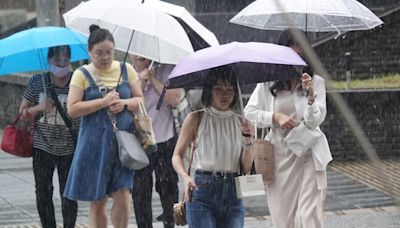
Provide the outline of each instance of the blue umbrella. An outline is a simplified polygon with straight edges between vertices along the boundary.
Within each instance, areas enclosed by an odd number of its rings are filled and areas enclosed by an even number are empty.
[[[71,62],[86,59],[88,59],[87,44],[87,36],[64,27],[38,27],[22,31],[0,40],[0,75],[19,72],[48,70],[47,55],[49,47],[64,45],[69,45],[71,49]]]

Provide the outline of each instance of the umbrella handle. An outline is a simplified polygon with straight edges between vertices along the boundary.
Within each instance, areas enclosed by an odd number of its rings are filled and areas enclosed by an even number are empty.
[[[153,66],[154,62],[154,60],[152,60],[148,68],[148,70],[151,70]]]
[[[237,78],[236,79],[237,87],[238,91],[238,95],[240,107],[240,115],[244,116],[244,107],[243,103],[241,90],[239,82]]]
[[[42,79],[43,87],[44,95],[44,99],[47,99],[47,93],[45,79],[43,74]]]

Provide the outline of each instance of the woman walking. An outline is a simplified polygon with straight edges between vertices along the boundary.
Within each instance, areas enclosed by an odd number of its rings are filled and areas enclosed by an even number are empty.
[[[79,119],[68,117],[66,107],[67,96],[69,89],[69,83],[71,78],[70,65],[70,61],[71,51],[69,46],[58,46],[49,48],[48,53],[49,72],[44,74],[34,75],[29,81],[27,87],[24,92],[22,101],[20,107],[20,111],[24,120],[30,119],[34,120],[35,127],[33,145],[33,169],[35,181],[36,205],[43,228],[56,228],[56,221],[54,212],[53,195],[53,174],[57,167],[62,207],[63,225],[67,228],[74,228],[76,219],[78,206],[77,202],[63,197],[63,193],[74,152],[74,148],[75,140],[73,136],[77,130],[79,125]],[[61,107],[57,107],[55,99],[57,99]],[[68,120],[65,120],[61,112],[63,112]],[[71,122],[71,127],[67,122]]]
[[[301,156],[296,155],[283,140],[290,131],[302,122],[311,130],[320,131],[319,127],[325,119],[326,111],[326,101],[325,82],[323,78],[310,72],[298,76],[294,75],[292,79],[276,81],[271,83],[259,83],[250,98],[244,111],[246,117],[253,121],[257,121],[257,126],[271,128],[267,137],[274,144],[275,160],[275,179],[273,183],[267,185],[267,192],[268,206],[270,210],[273,224],[277,228],[323,228],[324,206],[326,191],[326,166],[332,159],[326,136],[321,132],[322,136]],[[301,54],[301,48],[295,41],[290,30],[286,30],[280,37],[278,44],[289,46],[297,52]],[[306,135],[306,129],[303,134]]]
[[[244,224],[244,211],[242,200],[237,198],[234,178],[238,176],[241,164],[246,171],[252,165],[245,162],[252,160],[251,148],[254,131],[249,121],[231,111],[238,100],[238,92],[236,78],[232,72],[223,67],[211,70],[210,74],[205,82],[201,99],[205,109],[190,113],[184,121],[174,153],[172,160],[174,168],[184,181],[184,191],[186,202],[186,218],[190,228],[241,228]],[[187,148],[192,142],[196,145],[194,166],[195,171],[194,180],[187,173],[183,164],[183,158]]]
[[[106,211],[107,197],[113,198],[113,204],[111,212],[111,220],[114,227],[123,228],[128,226],[131,210],[130,192],[133,185],[133,171],[122,167],[118,154],[117,143],[108,113],[116,116],[117,126],[120,130],[132,131],[132,112],[138,109],[138,99],[142,99],[142,94],[135,71],[131,65],[114,61],[114,52],[115,48],[113,36],[108,30],[102,29],[95,25],[91,25],[88,47],[92,63],[84,66],[74,72],[71,82],[71,88],[68,98],[68,109],[71,116],[81,117],[81,123],[77,147],[64,194],[67,198],[84,201],[90,201],[89,218],[90,227],[108,227],[108,217]],[[99,86],[98,80],[105,86]]]

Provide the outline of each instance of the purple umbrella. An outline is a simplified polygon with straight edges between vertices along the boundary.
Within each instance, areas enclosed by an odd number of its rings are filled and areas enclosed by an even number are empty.
[[[289,47],[269,43],[249,42],[244,43],[238,42],[233,42],[227,44],[205,48],[188,55],[182,59],[170,74],[167,88],[185,88],[202,87],[204,81],[209,69],[222,66],[230,66],[236,74],[238,83],[242,85],[276,80],[281,79],[287,79],[297,75],[295,66],[305,66],[306,64],[300,56]]]

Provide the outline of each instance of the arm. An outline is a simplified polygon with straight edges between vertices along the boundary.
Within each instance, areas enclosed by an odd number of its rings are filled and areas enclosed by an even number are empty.
[[[252,166],[254,159],[254,158],[252,150],[253,144],[253,140],[255,132],[254,128],[249,120],[245,119],[246,118],[241,118],[241,122],[242,134],[249,135],[251,135],[249,137],[245,137],[242,143],[243,145],[242,151],[240,157],[241,166],[244,173],[245,174],[249,174],[251,171]]]
[[[53,107],[54,106],[54,102],[53,100],[49,98],[44,101],[40,102],[39,104],[35,105],[31,102],[24,98],[23,97],[20,107],[19,112],[23,114],[21,116],[22,120],[36,119],[34,118],[40,113],[44,111]]]
[[[105,97],[87,101],[83,101],[83,97],[84,91],[83,89],[76,86],[70,85],[67,102],[67,106],[68,114],[73,118],[84,116],[95,112],[111,105],[117,100],[119,100],[119,94],[115,91],[110,91]]]
[[[166,92],[164,99],[167,104],[173,107],[176,107],[179,103],[182,98],[183,94],[183,93],[182,89],[167,89]],[[163,93],[164,84],[155,77],[153,76],[151,76],[149,80],[152,85],[155,89],[158,94],[161,95],[162,91]]]
[[[191,178],[185,169],[184,165],[183,160],[186,150],[190,144],[194,140],[197,133],[200,117],[199,112],[191,112],[185,119],[182,126],[181,132],[175,147],[174,153],[172,157],[172,164],[175,170],[182,178],[184,182],[184,191],[185,199],[188,200],[189,198],[189,190],[192,188],[197,188],[196,184]],[[196,128],[192,126],[198,126]]]
[[[251,96],[244,110],[245,117],[249,119],[253,123],[257,118],[257,127],[263,128],[266,127],[272,127],[274,123],[278,124],[281,127],[285,129],[290,129],[296,126],[297,122],[293,118],[281,113],[273,112],[272,108],[273,96],[269,90],[269,83],[259,83],[254,91]]]
[[[42,82],[41,76],[42,77],[44,76],[42,75],[35,75],[30,79],[24,92],[22,97],[22,101],[20,105],[19,111],[22,115],[21,116],[22,120],[26,120],[35,119],[37,115],[46,110],[50,109],[55,106],[54,105],[54,101],[50,98],[48,98],[40,102],[36,100],[38,100],[38,91],[36,87],[35,81],[39,80]],[[43,85],[42,83],[41,83],[40,83],[41,89]],[[34,104],[37,103],[36,105]]]
[[[315,92],[314,102],[311,102],[312,98],[308,99],[310,104],[307,105],[304,111],[303,115],[305,123],[309,128],[313,129],[319,126],[324,121],[326,114],[326,97],[325,80],[315,74],[312,87]]]
[[[251,96],[244,110],[244,114],[246,118],[250,120],[253,123],[257,118],[257,126],[261,128],[264,127],[268,127],[272,126],[273,122],[273,111],[268,109],[271,105],[272,95],[269,91],[268,84],[264,83],[259,83],[256,87]]]

